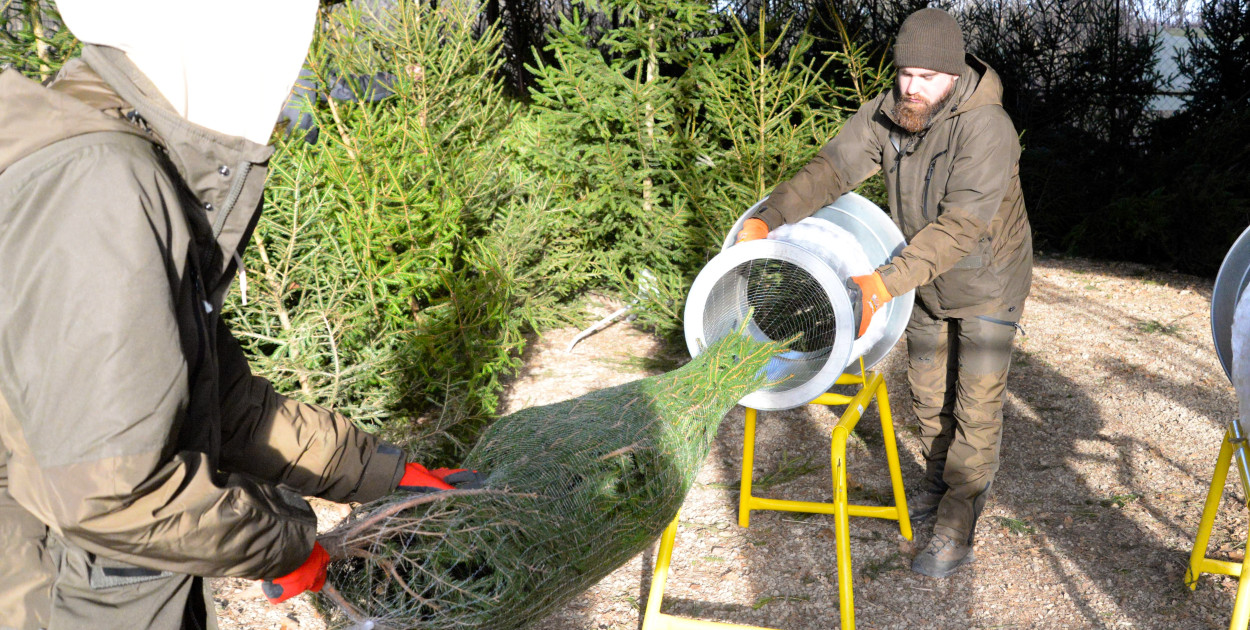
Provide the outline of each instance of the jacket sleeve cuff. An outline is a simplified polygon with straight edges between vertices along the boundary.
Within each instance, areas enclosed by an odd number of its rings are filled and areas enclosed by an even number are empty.
[[[770,231],[777,229],[786,223],[783,215],[778,210],[765,206],[756,212],[754,218],[758,218],[764,221],[767,225]]]
[[[876,271],[880,276],[887,291],[892,298],[912,290],[916,287],[910,286],[908,281],[895,265],[891,262],[878,267]]]
[[[386,496],[394,492],[403,474],[407,458],[402,450],[390,444],[379,442],[376,450],[363,471],[358,488],[345,500],[356,502],[366,503]]]

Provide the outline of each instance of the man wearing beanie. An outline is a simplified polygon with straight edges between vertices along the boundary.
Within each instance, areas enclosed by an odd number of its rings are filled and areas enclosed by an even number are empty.
[[[974,559],[972,548],[977,518],[983,508],[999,464],[1003,402],[1013,340],[1030,286],[1032,261],[1031,235],[1017,171],[1021,150],[1015,128],[1001,104],[1002,85],[994,70],[974,56],[965,54],[962,32],[947,12],[929,7],[911,14],[901,26],[893,53],[898,74],[895,87],[866,103],[797,175],[776,187],[756,216],[746,221],[738,240],[757,239],[783,224],[797,222],[846,193],[881,168],[887,186],[890,212],[909,243],[899,254],[870,274],[849,279],[846,286],[863,310],[858,334],[864,333],[873,314],[894,296],[916,290],[915,306],[906,332],[909,356],[908,375],[914,410],[919,420],[926,473],[910,500],[913,521],[936,516],[932,540],[912,562],[913,571],[942,578]]]

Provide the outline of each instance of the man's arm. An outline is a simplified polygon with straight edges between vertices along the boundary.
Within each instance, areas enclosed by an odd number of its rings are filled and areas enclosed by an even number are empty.
[[[977,117],[975,123],[961,130],[957,141],[961,146],[952,166],[945,194],[939,204],[939,217],[918,232],[900,254],[878,269],[890,295],[899,295],[929,282],[952,267],[976,248],[978,242],[986,233],[1007,192],[1012,175],[1017,170],[1021,149],[1013,126],[1006,113],[999,109],[991,115]]]
[[[247,473],[270,482],[284,484],[307,496],[316,496],[338,502],[354,501],[367,502],[393,492],[404,473],[405,460],[400,449],[380,442],[377,438],[359,429],[342,415],[313,404],[299,402],[278,394],[267,380],[253,375],[241,349],[223,322],[218,328],[218,353],[220,364],[223,425],[222,468]]]
[[[877,171],[880,166],[882,151],[876,129],[881,124],[875,120],[882,96],[870,101],[858,110],[812,160],[790,179],[778,185],[771,194],[758,215],[768,226],[769,230],[802,220],[847,192]]]
[[[20,178],[11,168],[0,181],[0,199],[6,200],[0,223],[0,383],[0,430],[9,449],[10,492],[17,502],[70,541],[86,550],[147,568],[193,574],[267,578],[291,573],[309,555],[315,536],[315,516],[300,496],[243,475],[221,475],[203,451],[180,449],[178,436],[204,427],[189,414],[188,365],[183,349],[185,339],[174,310],[202,308],[197,304],[179,305],[171,289],[191,281],[180,270],[189,255],[187,227],[179,204],[180,190],[162,167],[151,144],[137,137],[109,134],[95,144],[68,141]]]

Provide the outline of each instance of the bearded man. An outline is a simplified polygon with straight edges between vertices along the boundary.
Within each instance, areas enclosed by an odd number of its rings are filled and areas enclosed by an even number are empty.
[[[1013,123],[1001,105],[1002,85],[994,69],[965,51],[960,27],[946,11],[930,8],[915,12],[902,23],[893,51],[898,72],[895,87],[865,104],[798,174],[776,188],[755,216],[745,222],[738,241],[762,237],[784,223],[796,223],[836,199],[882,168],[892,216],[909,243],[903,250],[871,274],[848,279],[848,288],[862,309],[859,333],[863,334],[873,314],[894,296],[916,290],[915,306],[906,332],[909,356],[908,375],[914,410],[919,420],[926,473],[910,500],[913,521],[937,516],[929,545],[913,559],[912,570],[934,577],[945,577],[974,558],[972,547],[977,519],[983,508],[999,464],[1003,403],[1013,341],[1031,283],[1032,241],[1019,180],[1020,143]]]

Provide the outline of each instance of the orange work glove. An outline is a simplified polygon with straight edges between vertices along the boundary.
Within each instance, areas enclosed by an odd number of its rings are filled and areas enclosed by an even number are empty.
[[[764,238],[768,235],[769,231],[767,223],[761,219],[752,217],[744,221],[743,225],[738,234],[735,244]]]
[[[408,463],[405,467],[405,472],[397,486],[397,490],[418,493],[435,492],[456,489],[471,489],[480,487],[485,475],[466,469],[458,469],[438,468],[430,471],[418,463]]]
[[[319,542],[315,542],[311,554],[302,565],[288,575],[271,580],[262,581],[262,591],[270,603],[276,605],[306,591],[316,592],[321,590],[326,579],[326,566],[330,560],[329,555]]]
[[[857,329],[857,338],[862,336],[868,328],[872,317],[893,298],[886,289],[879,273],[875,271],[872,274],[852,277],[847,280],[846,285],[856,317]]]

